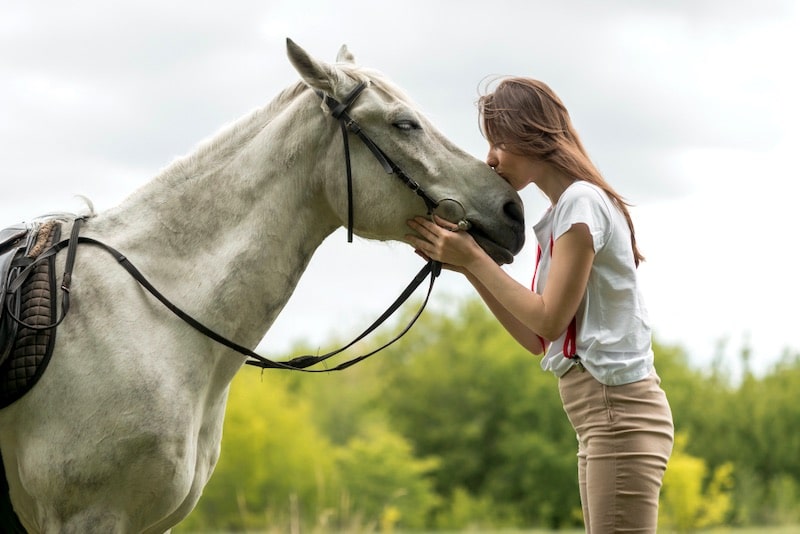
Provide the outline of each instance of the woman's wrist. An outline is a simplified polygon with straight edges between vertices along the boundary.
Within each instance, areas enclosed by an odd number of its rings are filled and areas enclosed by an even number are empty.
[[[490,256],[481,250],[482,253],[476,253],[463,265],[464,271],[477,280],[482,282],[482,274],[484,274],[496,264],[491,258]]]

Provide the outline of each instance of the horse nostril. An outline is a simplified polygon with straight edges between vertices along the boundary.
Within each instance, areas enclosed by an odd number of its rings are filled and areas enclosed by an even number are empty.
[[[503,210],[506,215],[513,221],[519,223],[520,225],[524,225],[524,211],[520,202],[509,201],[503,206]]]

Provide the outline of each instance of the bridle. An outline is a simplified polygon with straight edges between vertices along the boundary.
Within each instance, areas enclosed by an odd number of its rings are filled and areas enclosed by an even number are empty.
[[[63,320],[69,309],[70,286],[77,243],[94,245],[111,254],[132,277],[176,316],[207,337],[247,357],[246,364],[265,369],[270,368],[319,373],[343,370],[371,356],[393,344],[409,331],[426,307],[436,279],[441,272],[442,264],[430,259],[387,310],[366,329],[352,341],[341,348],[321,355],[301,355],[284,362],[279,362],[268,359],[214,331],[171,302],[121,253],[109,245],[89,237],[79,235],[81,225],[84,219],[79,217],[74,220],[70,238],[60,241],[41,254],[12,281],[14,287],[21,286],[37,264],[67,247],[67,259],[61,287],[62,293],[62,313],[60,319],[53,324],[42,327],[27,325],[17,319],[21,324],[38,330],[54,328]],[[380,149],[348,114],[347,110],[367,86],[366,82],[361,82],[340,102],[329,95],[317,92],[329,108],[333,117],[339,121],[343,139],[347,180],[348,212],[348,242],[352,242],[353,226],[353,192],[348,131],[358,136],[387,172],[396,176],[410,189],[423,198],[430,217],[441,202],[448,201],[459,204],[465,217],[457,222],[459,230],[468,230],[470,225],[463,207],[456,199],[434,200],[417,182],[412,179],[388,156]],[[392,340],[365,354],[348,360],[330,368],[314,369],[308,368],[343,352],[363,339],[382,324],[401,307],[427,277],[431,277],[426,295],[418,310],[406,326]]]
[[[366,87],[367,83],[362,81],[340,102],[329,95],[316,91],[317,95],[322,99],[329,109],[332,117],[338,121],[341,129],[344,148],[347,184],[348,216],[347,232],[348,242],[352,242],[353,234],[353,190],[348,131],[358,136],[388,174],[392,174],[402,181],[405,185],[422,198],[430,216],[440,203],[435,200],[415,181],[411,178],[392,160],[380,149],[347,112],[350,107]]]

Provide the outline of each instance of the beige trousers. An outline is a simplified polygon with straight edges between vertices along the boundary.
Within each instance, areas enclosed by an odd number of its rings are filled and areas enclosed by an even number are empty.
[[[578,475],[586,534],[635,533],[656,533],[657,525],[659,492],[673,442],[673,424],[671,411],[659,378],[655,373],[640,381],[620,386],[604,386],[580,366],[575,366],[559,380],[559,388],[564,408],[578,438]]]

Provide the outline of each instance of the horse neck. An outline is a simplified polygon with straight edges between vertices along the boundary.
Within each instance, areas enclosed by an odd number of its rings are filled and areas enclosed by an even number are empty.
[[[189,157],[175,162],[158,177],[133,195],[117,208],[92,220],[89,229],[119,248],[159,287],[184,309],[197,311],[201,319],[242,343],[252,345],[258,342],[286,303],[317,247],[339,224],[322,199],[320,183],[311,183],[312,176],[319,178],[328,173],[323,159],[313,157],[319,143],[298,131],[320,123],[311,110],[285,108],[276,114],[271,106],[241,121]]]

